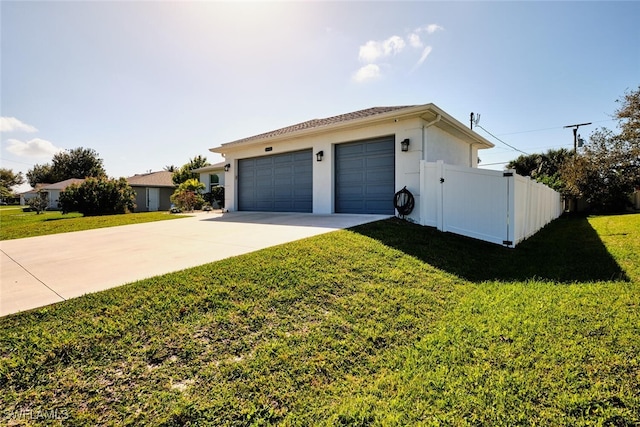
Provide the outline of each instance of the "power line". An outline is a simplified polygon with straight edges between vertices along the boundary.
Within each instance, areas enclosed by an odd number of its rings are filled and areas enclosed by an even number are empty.
[[[505,142],[491,133],[481,126],[476,123],[476,127],[477,127],[483,130],[494,138],[499,141],[503,144],[509,147],[514,150],[526,155],[528,155],[529,154]]]
[[[22,164],[30,166],[34,166],[34,164],[33,163],[29,163],[18,161],[13,160],[9,159],[0,158],[0,161],[5,162],[9,162]]]
[[[506,164],[510,163],[510,161],[504,161],[506,162],[502,162],[486,163],[480,163],[479,162],[478,167],[487,166],[497,165]]]
[[[537,132],[551,130],[558,130],[563,128],[563,126],[558,126],[554,127],[544,128],[529,130],[512,132],[508,133],[503,133],[499,135],[504,136],[527,133]],[[593,122],[594,123],[602,123],[607,122],[616,121],[616,119],[610,119],[606,120],[602,120]]]

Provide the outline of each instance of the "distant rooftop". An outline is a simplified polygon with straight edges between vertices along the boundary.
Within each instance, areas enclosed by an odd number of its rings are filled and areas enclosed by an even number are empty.
[[[80,179],[73,178],[51,184],[40,187],[44,190],[63,190],[67,187],[72,184],[78,184],[82,183],[86,180],[84,179]]]
[[[173,187],[177,186],[174,184],[172,179],[173,173],[168,171],[158,171],[142,174],[137,174],[131,177],[127,177],[127,182],[132,186],[145,187]]]

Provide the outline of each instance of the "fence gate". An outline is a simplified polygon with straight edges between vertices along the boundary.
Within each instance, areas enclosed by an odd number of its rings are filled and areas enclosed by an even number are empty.
[[[513,247],[521,241],[534,234],[544,226],[562,214],[562,203],[560,194],[544,185],[517,175],[511,171],[504,172],[443,164],[443,162],[432,163],[421,161],[420,168],[420,223],[438,229],[506,246]]]
[[[441,184],[442,199],[441,230],[471,237],[499,244],[511,245],[512,241],[510,237],[509,223],[510,205],[509,200],[510,180],[505,178],[503,172],[450,165],[443,165]]]

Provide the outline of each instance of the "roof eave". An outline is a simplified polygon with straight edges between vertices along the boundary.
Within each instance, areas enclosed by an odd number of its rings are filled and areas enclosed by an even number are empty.
[[[419,112],[423,111],[425,107],[434,104],[428,104],[424,105],[416,106],[400,110],[395,110],[374,115],[350,120],[342,122],[332,123],[307,129],[289,132],[284,134],[254,139],[247,141],[241,141],[225,143],[220,146],[209,149],[209,151],[217,153],[224,153],[228,151],[233,150],[237,147],[245,147],[262,144],[280,142],[288,140],[295,139],[329,131],[336,131],[345,128],[356,128],[393,119],[398,119],[413,115],[419,115]]]
[[[222,144],[218,147],[210,148],[209,151],[225,155],[224,154],[229,151],[233,151],[237,148],[241,148],[268,143],[280,142],[295,139],[329,131],[337,131],[346,128],[357,128],[374,124],[390,120],[398,120],[413,117],[423,117],[426,113],[431,112],[436,116],[439,115],[449,124],[462,134],[473,141],[473,144],[479,144],[483,148],[493,148],[493,144],[481,136],[469,129],[459,121],[443,111],[433,103],[429,103],[383,113],[342,122],[328,124],[308,129],[304,129],[283,134],[254,139],[247,141],[241,140]]]
[[[212,165],[206,166],[199,168],[197,168],[190,171],[193,173],[203,173],[208,172],[219,171],[224,169],[224,163],[226,162],[222,162]]]
[[[493,148],[494,144],[489,141],[469,128],[461,122],[442,110],[434,104],[429,104],[434,108],[430,109],[435,113],[440,115],[442,120],[447,123],[454,128],[457,133],[459,133],[469,139],[472,140],[474,145],[478,144],[480,149],[484,149]]]

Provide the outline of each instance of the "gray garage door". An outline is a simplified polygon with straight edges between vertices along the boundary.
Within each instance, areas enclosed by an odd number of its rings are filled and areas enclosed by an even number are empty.
[[[299,212],[312,212],[312,149],[300,151],[248,159],[238,160],[238,208],[242,211]]]
[[[335,212],[342,213],[394,214],[393,198],[395,193],[395,136],[391,136],[372,140],[335,145]]]

